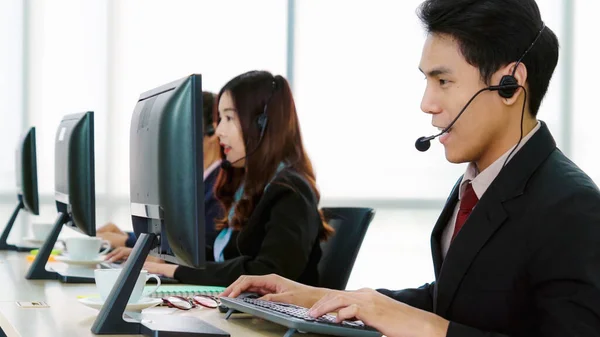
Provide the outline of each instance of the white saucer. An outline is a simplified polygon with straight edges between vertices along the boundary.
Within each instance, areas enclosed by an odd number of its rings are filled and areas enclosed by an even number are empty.
[[[85,266],[93,266],[106,261],[104,256],[99,256],[96,258],[92,260],[74,260],[69,257],[70,256],[60,255],[58,255],[53,257],[56,261],[61,262],[72,265]]]
[[[139,311],[156,306],[162,303],[162,298],[143,298],[137,303],[131,303],[126,306],[126,311]],[[102,308],[104,301],[99,297],[91,297],[89,298],[84,298],[77,300],[81,303],[91,308],[100,310]]]
[[[25,237],[21,240],[26,241],[32,243],[39,244],[43,244],[45,241],[45,239],[40,240],[40,239],[35,238],[31,236],[26,236],[28,237]]]

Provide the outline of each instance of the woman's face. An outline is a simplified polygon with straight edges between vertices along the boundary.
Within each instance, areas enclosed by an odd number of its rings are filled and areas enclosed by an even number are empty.
[[[226,91],[220,97],[218,108],[220,121],[216,130],[216,134],[219,138],[220,144],[223,147],[226,158],[231,163],[233,167],[245,167],[245,162],[246,150],[243,138],[241,126],[237,112],[230,92]]]

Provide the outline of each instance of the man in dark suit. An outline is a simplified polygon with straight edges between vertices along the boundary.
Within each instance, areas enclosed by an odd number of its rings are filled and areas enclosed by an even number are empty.
[[[222,217],[223,213],[222,207],[215,197],[213,189],[220,171],[220,146],[218,138],[215,134],[215,130],[217,123],[217,107],[215,103],[216,99],[215,95],[209,92],[203,92],[203,116],[204,135],[202,138],[204,170],[204,203],[205,215],[204,219],[205,229],[205,234],[207,250],[211,253],[206,256],[212,256],[212,246],[217,236],[217,232],[215,226],[215,219]],[[122,231],[119,227],[112,223],[106,225],[97,229],[97,235],[106,240],[110,241],[112,247],[117,248],[122,247],[131,248],[135,245],[136,239],[135,233]],[[116,260],[129,255],[130,249],[119,249],[114,251],[108,257]]]
[[[440,139],[445,149],[446,158],[452,163],[469,163],[466,172],[456,183],[433,230],[431,242],[436,281],[416,289],[342,292],[302,286],[273,275],[265,277],[242,277],[225,291],[225,296],[236,296],[245,289],[266,293],[265,299],[309,306],[314,317],[336,310],[340,319],[356,317],[388,336],[418,336],[529,337],[600,336],[600,192],[594,182],[560,151],[545,123],[537,120],[536,116],[558,60],[558,41],[552,30],[543,23],[534,0],[427,0],[421,5],[419,15],[429,33],[423,49],[420,68],[426,77],[427,85],[421,104],[422,111],[432,115],[433,125],[444,131]]]

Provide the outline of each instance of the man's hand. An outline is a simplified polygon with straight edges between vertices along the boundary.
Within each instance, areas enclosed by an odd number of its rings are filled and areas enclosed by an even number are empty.
[[[274,301],[293,304],[306,307],[310,307],[322,297],[329,292],[333,290],[308,286],[292,281],[274,274],[263,276],[242,276],[228,287],[220,296],[223,297],[236,297],[244,292],[252,292],[257,293],[263,296],[261,299],[270,301]]]
[[[390,337],[396,336],[403,337],[442,337],[446,336],[449,322],[438,316],[397,301],[371,289],[363,289],[352,292],[330,292],[310,308],[309,314],[315,318],[331,312],[337,312],[337,321],[357,319],[368,325],[373,327],[383,334]]]
[[[127,234],[124,234],[112,232],[103,232],[101,233],[97,233],[97,237],[101,238],[110,242],[111,246],[111,247],[116,248],[121,247],[125,247],[125,244],[128,238]]]

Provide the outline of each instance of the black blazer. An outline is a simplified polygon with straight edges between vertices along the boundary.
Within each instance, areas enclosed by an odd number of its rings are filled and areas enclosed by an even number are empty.
[[[443,230],[451,217],[458,198],[458,183],[454,188],[432,232],[431,243],[436,281],[418,288],[400,291],[378,290],[392,297],[415,307],[435,313],[451,321],[447,336],[497,337],[504,336],[542,337],[600,336],[600,192],[591,179],[559,151],[546,125],[542,122],[541,127],[499,174],[479,201],[452,244],[443,261],[440,243]]]
[[[317,285],[318,281],[317,265],[321,257],[321,251],[318,236],[323,227],[318,210],[318,201],[311,187],[305,179],[290,169],[283,169],[267,188],[246,224],[241,231],[234,231],[223,253],[225,261],[221,263],[208,262],[205,270],[198,270],[182,266],[178,267],[175,273],[175,278],[184,283],[223,286],[229,285],[242,275],[261,275],[273,273],[310,285]]]
[[[204,220],[205,228],[205,234],[207,250],[212,255],[212,247],[217,236],[217,232],[215,228],[215,219],[221,218],[224,212],[221,205],[216,198],[214,194],[214,187],[221,168],[217,168],[207,176],[207,177],[204,181],[204,199],[205,221]]]

